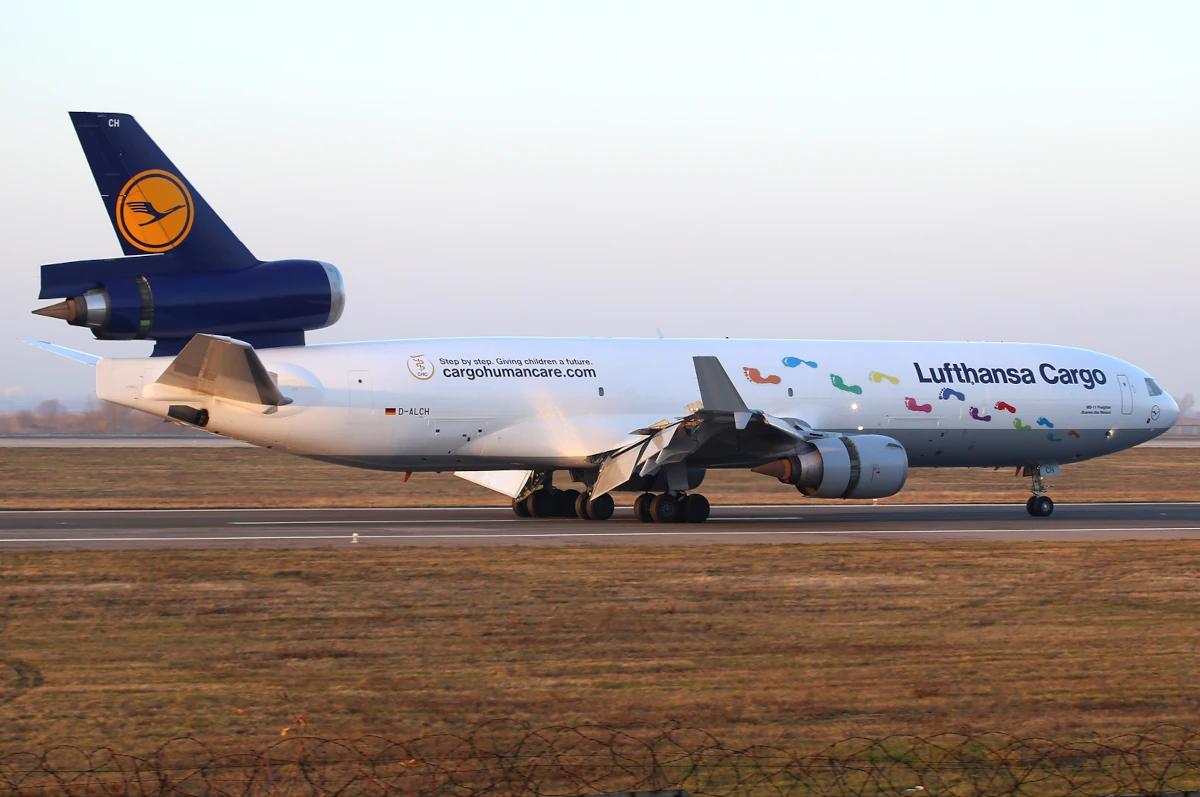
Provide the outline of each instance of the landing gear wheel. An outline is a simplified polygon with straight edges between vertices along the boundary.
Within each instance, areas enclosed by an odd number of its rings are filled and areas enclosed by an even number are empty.
[[[605,494],[595,499],[589,500],[587,508],[588,516],[591,520],[600,521],[604,521],[610,519],[614,513],[615,509],[615,503],[611,495]],[[584,494],[583,498],[588,497]]]
[[[555,515],[559,517],[568,518],[574,518],[578,517],[576,506],[577,500],[580,495],[579,491],[571,489],[556,492],[554,497],[555,503]]]
[[[1028,500],[1026,504],[1026,508],[1027,512],[1030,516],[1036,516],[1035,505],[1038,496],[1031,496]]]
[[[588,511],[589,497],[587,493],[582,493],[576,498],[575,509],[578,518],[585,520],[590,520],[592,519]]]
[[[525,500],[525,507],[531,517],[536,518],[548,518],[554,516],[555,504],[554,497],[550,490],[539,489],[528,496]]]
[[[525,518],[529,518],[530,514],[524,499],[518,499],[514,498],[512,501],[512,510],[518,517]]]
[[[702,494],[691,494],[680,500],[680,519],[689,523],[703,523],[710,517],[710,503]]]
[[[655,497],[650,503],[650,513],[656,523],[671,523],[676,521],[680,515],[680,508],[679,501],[673,496],[669,494],[662,494]]]
[[[1039,517],[1048,517],[1052,514],[1054,507],[1054,502],[1049,496],[1044,495],[1035,497],[1033,505],[1034,511],[1034,516]]]
[[[636,498],[633,505],[634,516],[641,522],[648,523],[655,522],[650,512],[650,504],[655,497],[653,493],[643,493]]]

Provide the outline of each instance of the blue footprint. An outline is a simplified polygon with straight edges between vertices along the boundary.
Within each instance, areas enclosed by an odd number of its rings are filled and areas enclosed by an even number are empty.
[[[1062,442],[1061,438],[1056,437],[1052,432],[1047,434],[1047,439],[1050,441],[1055,443]]]
[[[783,358],[782,363],[787,367],[794,368],[800,365],[804,365],[814,369],[818,367],[818,363],[812,361],[808,361],[792,356]]]
[[[1054,428],[1054,424],[1044,417],[1039,417],[1036,422],[1039,425],[1048,428]]]
[[[965,401],[965,396],[963,393],[947,387],[948,388],[943,388],[939,394],[939,399],[944,400],[948,400],[952,397],[956,398],[961,401]]]

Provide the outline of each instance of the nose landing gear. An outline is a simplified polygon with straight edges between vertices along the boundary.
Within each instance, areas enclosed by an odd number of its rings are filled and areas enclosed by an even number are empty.
[[[1029,515],[1035,517],[1049,517],[1054,509],[1054,502],[1047,494],[1049,487],[1044,484],[1040,467],[1035,467],[1026,471],[1032,476],[1032,484],[1031,489],[1033,493],[1032,497],[1027,501],[1026,508]]]

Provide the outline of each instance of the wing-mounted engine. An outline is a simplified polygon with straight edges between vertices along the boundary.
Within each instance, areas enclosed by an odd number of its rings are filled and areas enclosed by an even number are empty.
[[[781,482],[793,485],[804,495],[821,498],[866,499],[889,497],[902,489],[907,479],[908,463],[906,449],[897,441],[884,435],[863,435],[820,437],[809,440],[792,455],[752,469],[753,472],[777,478]]]
[[[898,441],[882,435],[822,433],[795,418],[780,418],[747,406],[716,356],[694,357],[701,401],[689,407],[690,414],[673,422],[665,420],[635,432],[644,438],[605,455],[592,491],[596,496],[617,489],[660,489],[683,492],[699,486],[692,475],[707,467],[750,467],[753,472],[769,475],[794,486],[803,494],[823,498],[880,498],[896,494],[905,485],[908,469],[907,452]]]

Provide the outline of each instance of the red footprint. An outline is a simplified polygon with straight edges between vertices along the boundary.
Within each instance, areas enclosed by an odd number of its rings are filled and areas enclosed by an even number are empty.
[[[1000,401],[995,404],[995,410],[1007,411],[1015,414],[1017,408],[1003,401]]]
[[[752,382],[758,384],[770,384],[777,385],[781,383],[781,377],[774,375],[763,376],[761,372],[756,368],[744,367],[744,372],[747,379]]]
[[[1070,430],[1067,434],[1072,437],[1078,439],[1081,437],[1079,433],[1078,432],[1074,430]]]
[[[918,404],[915,398],[909,397],[905,397],[905,405],[908,410],[915,412],[919,412],[928,413],[932,412],[933,407],[929,404]]]

